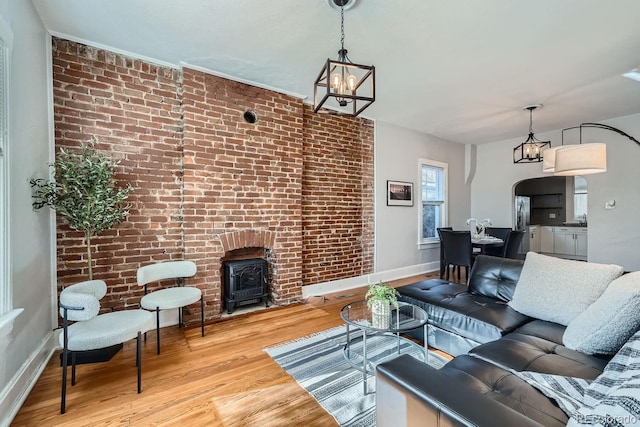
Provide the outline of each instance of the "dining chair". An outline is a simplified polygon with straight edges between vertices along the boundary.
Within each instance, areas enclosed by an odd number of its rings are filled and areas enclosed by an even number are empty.
[[[473,250],[470,231],[463,231],[441,230],[442,244],[444,247],[444,258],[445,270],[444,279],[449,281],[449,267],[453,264],[455,272],[455,267],[458,267],[457,278],[460,281],[461,272],[460,271],[463,266],[465,270],[465,283],[468,279],[469,275],[469,269],[473,263]]]
[[[500,246],[487,246],[484,250],[484,254],[487,255],[499,257],[504,257],[507,244],[510,235],[513,229],[506,227],[486,227],[485,232],[488,235],[499,238],[503,240],[504,244]]]
[[[442,242],[441,230],[453,230],[453,228],[451,227],[438,227],[437,230],[438,236],[440,240],[440,279],[442,279],[444,275],[445,266],[444,261],[445,260],[444,253],[444,246]]]
[[[204,304],[201,290],[196,287],[183,286],[183,278],[195,276],[197,270],[196,265],[193,261],[170,261],[161,262],[141,267],[137,270],[137,284],[144,287],[144,295],[140,302],[142,308],[156,312],[156,326],[157,354],[160,354],[160,310],[178,309],[178,326],[183,327],[183,308],[200,300],[201,310],[201,333],[204,338]],[[166,287],[148,293],[147,284],[154,282],[159,282],[168,279],[174,279],[173,283],[178,282],[178,286]]]
[[[99,349],[120,344],[135,338],[137,342],[136,353],[137,379],[137,391],[141,394],[141,335],[153,326],[153,317],[149,311],[138,309],[116,311],[98,315],[100,308],[100,300],[106,294],[107,288],[105,282],[101,280],[91,280],[67,286],[60,294],[59,301],[60,313],[63,319],[63,330],[59,337],[59,341],[63,350],[62,357],[62,369],[61,414],[65,414],[66,404],[67,370],[70,356],[72,371],[71,385],[74,386],[76,381],[76,359],[77,353]],[[69,321],[75,322],[69,326]]]
[[[504,256],[505,258],[518,259],[518,254],[519,248],[524,236],[525,231],[512,231],[508,239],[505,244],[505,249]]]

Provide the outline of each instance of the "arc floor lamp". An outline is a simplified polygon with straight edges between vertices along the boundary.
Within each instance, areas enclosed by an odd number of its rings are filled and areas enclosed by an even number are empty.
[[[562,145],[544,150],[543,155],[543,172],[553,173],[558,176],[566,176],[585,175],[606,172],[607,168],[606,153],[606,143],[582,143],[583,128],[597,128],[613,132],[626,137],[640,146],[640,141],[623,131],[612,126],[596,123],[583,123],[579,125],[567,128],[562,130]],[[570,130],[579,129],[579,144],[564,145],[564,132]]]

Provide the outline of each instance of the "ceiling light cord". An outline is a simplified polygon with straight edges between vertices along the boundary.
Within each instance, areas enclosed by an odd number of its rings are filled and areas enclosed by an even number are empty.
[[[530,116],[530,120],[529,133],[531,134],[535,133],[533,132],[532,121],[532,114],[533,108],[529,108]]]
[[[344,6],[341,6],[341,49],[344,50],[344,42],[345,38],[344,31]]]

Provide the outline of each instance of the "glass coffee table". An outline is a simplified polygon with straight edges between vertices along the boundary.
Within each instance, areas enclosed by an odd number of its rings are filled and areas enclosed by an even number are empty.
[[[368,374],[374,374],[376,365],[400,354],[401,349],[421,347],[414,342],[400,336],[401,333],[420,328],[424,328],[424,351],[418,353],[422,355],[424,363],[428,363],[427,327],[428,317],[427,313],[419,307],[408,303],[400,302],[397,309],[392,306],[389,314],[381,318],[380,315],[372,314],[365,301],[359,301],[347,305],[342,308],[340,314],[346,325],[346,343],[343,350],[345,358],[353,367],[363,373],[363,385],[364,395],[368,394],[367,383]],[[375,356],[370,354],[374,337],[375,337]],[[360,340],[362,344],[360,349],[355,349],[360,347]],[[352,330],[356,330],[354,334]]]

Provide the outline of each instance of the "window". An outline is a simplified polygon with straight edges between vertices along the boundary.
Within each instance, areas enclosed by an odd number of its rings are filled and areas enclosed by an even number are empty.
[[[587,182],[583,177],[579,176],[574,176],[574,220],[584,221],[586,220],[588,199]]]
[[[421,187],[421,194],[422,208],[420,214],[420,242],[425,243],[438,242],[437,228],[447,226],[447,196],[448,164],[424,159],[420,159]]]

